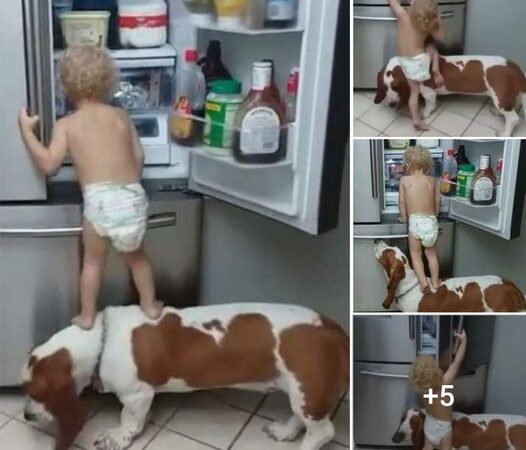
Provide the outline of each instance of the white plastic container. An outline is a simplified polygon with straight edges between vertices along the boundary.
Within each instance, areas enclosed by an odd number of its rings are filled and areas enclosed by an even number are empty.
[[[162,0],[118,0],[118,14],[119,34],[121,45],[125,47],[132,47],[141,48],[162,46],[167,40],[167,28],[168,20],[166,3]]]
[[[64,42],[67,46],[86,45],[94,45],[102,48],[106,47],[107,43],[108,30],[110,13],[107,11],[68,11],[60,14],[61,24]]]

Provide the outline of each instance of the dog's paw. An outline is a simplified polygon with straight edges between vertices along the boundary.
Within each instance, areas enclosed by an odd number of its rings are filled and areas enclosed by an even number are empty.
[[[430,117],[436,109],[436,107],[432,108],[427,108],[429,109],[424,108],[422,111],[422,115],[423,119],[426,119]]]
[[[123,450],[129,447],[131,440],[120,428],[116,428],[107,431],[100,435],[94,443],[97,450]]]
[[[292,427],[285,423],[281,423],[276,421],[269,424],[264,427],[264,432],[271,438],[277,441],[294,441],[298,436],[301,430],[301,427]]]

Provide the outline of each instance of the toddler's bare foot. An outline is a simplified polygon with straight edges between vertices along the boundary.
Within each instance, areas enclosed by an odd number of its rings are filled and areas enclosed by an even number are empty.
[[[435,83],[438,88],[443,87],[445,83],[443,76],[438,72],[434,72],[433,76],[434,78]]]
[[[440,286],[440,280],[433,281],[433,279],[431,282],[433,290],[436,291]]]
[[[80,314],[76,316],[72,319],[72,324],[76,325],[85,330],[90,330],[93,326],[95,321],[96,315],[96,313],[92,314]]]
[[[164,305],[163,302],[156,300],[152,301],[154,302],[149,302],[146,304],[141,304],[141,308],[145,315],[150,319],[154,320],[160,317]]]
[[[428,131],[430,128],[426,123],[421,121],[422,122],[414,122],[413,125],[415,130],[420,131]]]
[[[426,294],[431,293],[431,290],[427,281],[420,283],[420,289],[423,294]]]

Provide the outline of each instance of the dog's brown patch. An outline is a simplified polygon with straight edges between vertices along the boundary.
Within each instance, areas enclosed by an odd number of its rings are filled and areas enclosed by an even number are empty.
[[[419,304],[418,311],[421,312],[484,312],[484,308],[482,300],[482,293],[480,287],[477,283],[471,282],[466,285],[465,290],[461,296],[452,290],[448,289],[446,285],[442,285],[433,293],[425,294]]]
[[[306,416],[314,420],[319,420],[329,415],[349,385],[349,359],[350,351],[348,335],[334,322],[324,317],[322,327],[308,324],[296,325],[281,332],[279,351],[288,370],[292,372],[300,383],[304,398],[303,410]]]
[[[506,65],[498,65],[488,68],[486,72],[487,81],[490,86],[495,92],[498,99],[498,106],[506,111],[512,111],[515,107],[516,100],[519,94],[526,92],[526,79],[522,71],[517,64],[511,61],[507,61]]]
[[[453,448],[457,448],[466,447],[475,450],[508,450],[506,435],[507,436],[505,423],[501,420],[490,420],[485,429],[472,422],[467,417],[462,419],[453,421]]]
[[[469,93],[473,94],[486,92],[487,88],[484,79],[484,68],[482,62],[478,60],[471,60],[466,63],[458,64],[452,63],[441,57],[439,61],[440,71],[444,79],[446,89],[451,92]],[[436,90],[437,87],[432,76],[423,84]]]
[[[378,259],[380,263],[383,267],[389,279],[387,296],[383,303],[383,307],[387,309],[390,307],[395,298],[396,291],[401,280],[406,276],[404,264],[396,257],[396,252],[392,249],[386,249]]]
[[[425,435],[423,429],[423,424],[425,417],[423,413],[420,411],[418,415],[413,415],[410,420],[409,424],[411,431],[411,440],[413,444],[413,450],[420,450],[424,448],[425,442]]]
[[[508,433],[508,437],[511,443],[515,448],[515,450],[526,450],[526,425],[522,425],[518,424],[519,425],[514,425],[509,428]]]
[[[24,391],[34,400],[44,405],[45,409],[57,420],[58,432],[55,450],[66,450],[70,447],[86,421],[87,415],[76,394],[76,388],[72,373],[72,360],[69,351],[64,348],[41,359],[31,356],[28,365],[32,368],[31,379],[23,384]]]
[[[192,388],[209,388],[246,383],[269,382],[279,376],[273,352],[276,346],[276,340],[272,332],[272,326],[265,316],[258,314],[241,314],[233,318],[219,344],[208,334],[190,326],[184,326],[178,314],[168,314],[157,325],[145,324],[132,331],[133,355],[138,371],[138,378],[154,386],[165,385],[171,378],[182,380]]]
[[[509,280],[503,279],[503,284],[499,285],[495,284],[488,287],[484,290],[484,299],[490,308],[495,312],[519,312],[526,309],[526,301],[524,296],[517,286]]]

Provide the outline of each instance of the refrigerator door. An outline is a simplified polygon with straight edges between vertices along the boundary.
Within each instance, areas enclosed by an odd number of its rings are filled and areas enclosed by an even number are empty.
[[[410,363],[414,360],[416,353],[416,323],[415,316],[392,316],[385,315],[381,316],[359,316],[355,317],[353,322],[354,328],[354,350],[353,357],[355,361],[366,362],[375,362]]]
[[[381,141],[356,139],[353,142],[354,147],[353,154],[353,187],[354,185],[353,197],[355,206],[353,219],[355,223],[379,223],[381,218],[381,182],[382,178],[380,170],[381,164]]]
[[[520,236],[522,213],[526,188],[526,141],[509,139],[511,140],[481,141],[455,141],[455,145],[462,144],[466,145],[466,154],[478,171],[479,157],[483,154],[490,154],[494,172],[499,157],[503,159],[503,168],[501,185],[497,189],[496,202],[488,206],[482,206],[472,205],[468,200],[453,198],[449,199],[449,216],[458,221],[475,227],[505,239],[510,240]]]
[[[193,151],[190,160],[189,186],[193,190],[269,217],[311,234],[318,234],[336,226],[338,203],[345,149],[348,138],[348,75],[344,60],[348,53],[349,2],[332,0],[306,1],[305,30],[294,49],[301,48],[299,55],[301,80],[299,88],[296,120],[288,129],[288,147],[286,160],[274,164],[262,165],[239,164],[230,157],[214,157],[204,151]],[[294,57],[284,54],[298,36],[270,35],[253,36],[249,42],[252,46],[251,60],[257,60],[258,56],[271,55],[283,66]],[[226,55],[229,42],[225,38],[224,44]],[[236,38],[236,47],[241,42]],[[235,67],[234,61],[230,66]]]
[[[31,348],[49,338],[53,333],[69,324],[77,305],[81,247],[80,235],[81,215],[80,205],[32,205],[28,206],[0,206],[0,386],[19,385],[21,369]]]
[[[404,413],[419,403],[414,390],[409,382],[410,364],[398,364],[368,363],[354,362],[354,440],[356,445],[397,446],[391,439],[398,427]],[[397,444],[402,446],[407,444]]]
[[[44,10],[43,5],[47,1],[37,1],[6,1],[0,2],[0,64],[2,71],[0,83],[0,201],[41,200],[46,198],[46,190],[45,179],[36,170],[21,140],[17,124],[17,117],[21,107],[28,106],[31,113],[40,115],[41,119],[39,134],[44,138],[44,128],[46,120],[43,97],[46,83],[45,68],[41,65],[40,56],[44,59],[46,54],[45,37],[39,33],[47,28],[39,26],[46,24],[39,19]]]
[[[361,281],[354,284],[354,312],[386,312],[382,307],[382,303],[387,293],[387,281],[383,269],[374,256],[373,248],[376,240],[384,240],[387,244],[399,247],[409,258],[409,253],[407,245],[407,226],[396,222],[396,216],[392,221],[374,225],[355,224],[353,228],[353,239],[354,245],[353,249],[354,261],[353,269],[354,279]],[[438,256],[440,263],[440,270],[441,276],[446,277],[452,276],[454,230],[454,221],[440,219],[439,224],[439,235]],[[397,310],[395,301],[391,309]]]

